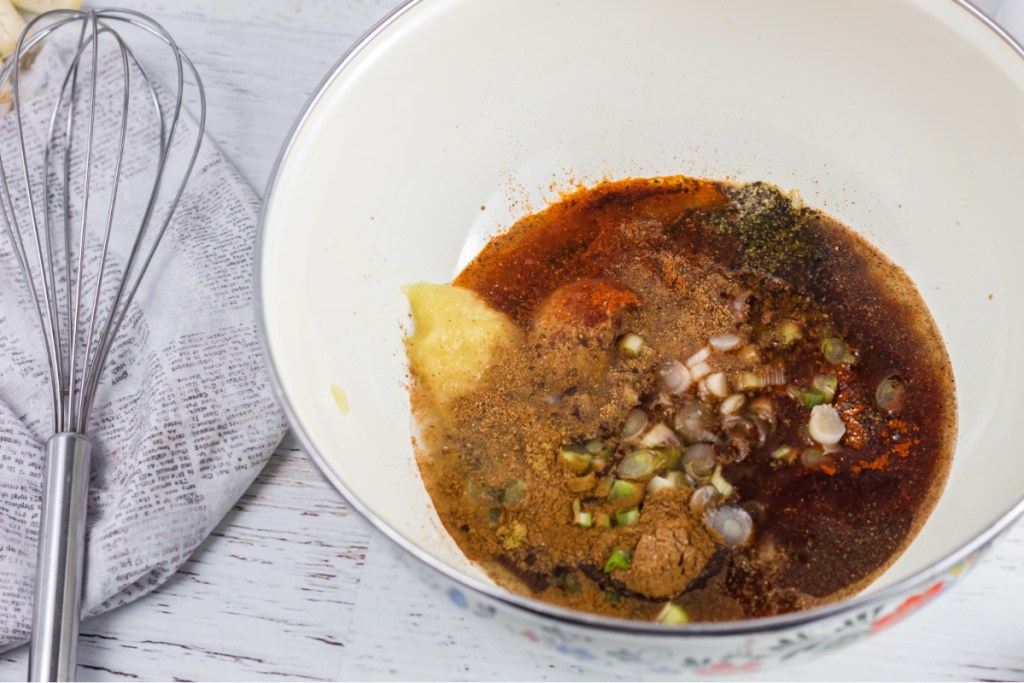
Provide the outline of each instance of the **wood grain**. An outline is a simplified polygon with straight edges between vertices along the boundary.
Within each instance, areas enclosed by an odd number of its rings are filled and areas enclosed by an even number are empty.
[[[524,642],[508,641],[495,625],[468,617],[418,580],[359,516],[353,513],[292,440],[287,438],[257,481],[183,569],[150,597],[83,624],[80,675],[87,680],[376,680],[399,679],[436,680],[614,680],[614,672],[584,668],[534,650]],[[326,72],[354,40],[395,6],[395,0],[220,0],[126,0],[123,4],[151,14],[165,25],[196,62],[208,89],[210,114],[207,132],[260,192],[295,118]],[[1024,613],[1018,606],[1024,593],[1024,526],[1018,525],[980,566],[940,600],[879,636],[827,657],[749,680],[1024,680]],[[0,682],[24,679],[28,654],[25,647],[0,655]],[[985,9],[994,12],[999,0],[987,0]]]

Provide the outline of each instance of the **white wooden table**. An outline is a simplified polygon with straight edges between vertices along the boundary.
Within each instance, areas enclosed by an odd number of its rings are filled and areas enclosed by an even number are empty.
[[[609,679],[610,672],[579,667],[502,637],[493,624],[470,619],[396,562],[390,548],[349,508],[292,440],[287,438],[262,475],[190,561],[172,579],[146,599],[83,624],[80,676],[88,680],[155,679],[256,680],[279,679]],[[201,70],[209,94],[209,134],[258,191],[263,190],[280,146],[306,99],[345,49],[396,4],[398,0],[119,0],[162,21]],[[1024,525],[1018,525],[981,565],[938,602],[879,636],[817,661],[766,674],[765,679],[812,680],[1024,680]],[[0,681],[20,680],[26,674],[27,650],[21,648],[0,656]],[[986,0],[983,8],[994,13],[1002,0]]]

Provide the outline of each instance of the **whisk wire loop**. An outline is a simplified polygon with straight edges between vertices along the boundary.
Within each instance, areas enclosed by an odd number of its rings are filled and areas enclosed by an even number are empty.
[[[92,62],[88,103],[89,115],[86,140],[84,174],[84,191],[82,192],[76,270],[79,276],[74,278],[75,288],[72,305],[69,309],[70,344],[69,348],[70,366],[67,383],[61,388],[64,401],[64,425],[59,431],[83,432],[75,419],[75,398],[74,394],[79,344],[81,307],[85,278],[81,275],[85,269],[85,249],[92,181],[97,97],[97,79],[99,52],[98,29],[96,15],[89,13],[88,21],[92,36],[91,44]],[[104,264],[102,261],[97,269],[96,295],[99,296]],[[79,51],[71,67],[77,82],[77,73],[82,63]],[[74,115],[74,98],[69,102],[69,117]],[[60,108],[63,98],[59,96],[55,107]],[[87,364],[88,356],[83,358],[83,371]],[[44,178],[50,171],[44,167]],[[65,183],[69,183],[69,178],[65,177]],[[66,242],[65,249],[71,248]],[[104,242],[104,254],[107,247]]]
[[[115,213],[123,165],[130,105],[131,75],[126,45],[117,33],[112,33],[120,49],[124,79],[123,101],[121,112],[119,138],[113,174],[114,180],[111,190],[98,272],[98,277],[94,290],[94,296],[83,357],[88,368],[98,321],[102,289]],[[80,391],[78,397],[77,412],[73,412],[75,406],[69,400],[69,423],[76,432],[84,432],[86,416],[86,391]],[[102,366],[105,359],[101,357],[92,367]],[[87,177],[85,197],[89,196],[89,181]],[[92,106],[95,107],[95,87],[94,85]],[[80,419],[80,424],[73,421],[76,414]],[[93,48],[96,49],[98,41],[94,38]],[[80,255],[85,250],[79,249]],[[94,70],[93,75],[94,80],[96,75]],[[108,319],[113,314],[109,312]]]
[[[76,89],[78,70],[77,66],[82,54],[88,23],[82,22],[74,64],[74,68],[69,69],[62,84],[61,97],[62,99],[70,81],[71,89],[69,95],[73,100]],[[47,275],[49,281],[56,289],[57,283],[57,272],[54,265],[54,253],[56,249],[51,236],[49,201],[43,215],[46,246],[49,255]],[[61,218],[63,230],[64,244],[70,244],[71,234],[70,191],[69,184],[63,183],[62,205],[63,209]],[[44,147],[43,168],[48,169],[61,107],[55,106],[51,114],[47,140],[51,142]],[[52,366],[56,373],[56,381],[59,392],[64,392],[69,374],[68,359],[63,353],[55,359],[51,359]],[[65,177],[70,174],[70,150],[72,146],[74,112],[69,112],[65,133],[64,162]],[[58,315],[57,306],[53,306],[50,311],[51,315],[50,325],[56,339],[55,348],[60,349],[63,343]],[[43,173],[43,197],[48,200],[51,195],[50,184],[50,173]],[[64,273],[71,273],[71,250],[64,249]],[[64,310],[71,311],[71,288],[66,286]],[[64,419],[64,412],[58,408],[56,419],[60,421]],[[66,426],[60,422],[56,427],[56,431],[66,431]]]

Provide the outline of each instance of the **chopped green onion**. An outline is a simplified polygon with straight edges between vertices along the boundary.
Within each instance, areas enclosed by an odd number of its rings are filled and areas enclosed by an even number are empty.
[[[571,594],[579,594],[582,590],[582,586],[578,577],[575,572],[568,571],[564,571],[556,574],[555,580],[558,587]]]
[[[831,402],[837,392],[838,384],[838,380],[837,376],[833,374],[827,375],[818,375],[814,377],[812,384],[815,389],[825,394],[827,402]]]
[[[783,346],[787,346],[803,338],[803,333],[798,324],[794,320],[784,319],[778,324],[775,330],[775,337]]]
[[[772,458],[777,461],[788,463],[794,462],[798,454],[796,449],[787,445],[785,445],[778,448],[771,453]]]
[[[664,467],[668,470],[675,470],[679,468],[683,450],[680,446],[669,446],[664,448],[654,449],[662,456]]]
[[[766,387],[780,385],[786,383],[784,368],[777,364],[772,364],[753,371],[744,371],[735,374],[732,379],[734,388],[738,391],[756,391]]]
[[[643,338],[636,334],[631,332],[623,336],[619,342],[619,350],[625,355],[631,357],[635,357],[639,354],[644,342]]]
[[[606,513],[602,512],[598,512],[593,516],[594,525],[598,528],[611,528],[611,521],[610,516]]]
[[[655,473],[664,462],[663,458],[653,450],[644,449],[631,452],[619,462],[617,470],[619,476],[627,479],[636,480],[643,479]]]
[[[504,505],[509,506],[514,506],[526,498],[525,480],[519,479],[509,484],[501,494],[500,502]]]
[[[659,422],[650,428],[639,442],[639,447],[647,449],[658,448],[677,445],[681,442],[673,430],[663,423]]]
[[[588,471],[591,465],[592,457],[589,453],[583,453],[568,449],[562,449],[560,452],[560,459],[563,465],[567,470],[576,475],[583,475]]]
[[[693,481],[704,481],[712,475],[715,466],[716,456],[714,449],[710,444],[698,443],[686,449],[681,460],[683,470]]]
[[[671,483],[677,489],[689,485],[683,472],[677,471],[666,473],[665,479]]]
[[[710,337],[709,343],[712,348],[717,351],[730,351],[739,346],[742,342],[740,337],[731,333],[722,333]]]
[[[707,345],[699,349],[689,357],[686,359],[685,364],[688,368],[692,368],[707,361],[711,354],[711,350]]]
[[[639,408],[635,408],[627,415],[620,432],[620,438],[624,441],[630,441],[636,439],[646,428],[649,420],[645,412]]]
[[[634,497],[638,492],[635,484],[617,478],[614,482],[608,495],[610,500],[622,500]]]
[[[885,378],[878,386],[875,393],[875,399],[878,407],[888,412],[895,413],[899,411],[906,396],[906,386],[897,376]]]
[[[790,385],[787,389],[787,394],[796,401],[806,408],[812,408],[815,406],[828,403],[830,399],[825,392],[819,389],[810,389],[806,390]]]
[[[726,547],[733,547],[744,544],[749,540],[753,531],[753,522],[749,514],[743,508],[727,505],[712,509],[705,518],[706,524],[721,535]]]
[[[691,377],[693,381],[699,381],[703,378],[712,373],[713,369],[709,363],[705,362],[699,362],[689,367]]]
[[[718,494],[714,486],[706,485],[695,490],[690,498],[690,511],[695,516],[703,515],[708,506],[714,502]]]
[[[703,385],[710,394],[719,399],[724,398],[729,395],[729,388],[727,378],[724,372],[719,371],[708,375]]]
[[[502,510],[500,507],[493,507],[488,510],[487,517],[487,521],[489,526],[493,526],[497,525],[501,518]]]
[[[752,391],[764,388],[767,384],[763,377],[759,373],[748,371],[744,371],[736,374],[733,380],[734,387],[739,391]]]
[[[826,464],[830,459],[820,448],[814,447],[809,447],[802,452],[800,458],[801,464],[809,469],[818,469],[822,464]]]
[[[652,495],[663,489],[670,488],[678,488],[670,479],[660,476],[654,476],[649,481],[646,487],[646,493]]]
[[[584,444],[584,451],[592,456],[606,456],[611,454],[612,450],[606,445],[602,439],[598,438],[595,438],[588,441]]]
[[[616,512],[615,515],[616,522],[618,526],[629,526],[638,522],[639,516],[638,508],[632,508],[630,509]]]
[[[722,401],[719,407],[719,410],[722,415],[729,415],[737,413],[743,406],[746,401],[746,397],[742,394],[732,394]]]
[[[581,502],[578,498],[573,500],[572,504],[573,518],[573,524],[585,528],[589,528],[593,526],[593,515],[589,512],[583,511]]]
[[[604,598],[605,603],[613,605],[618,605],[621,601],[621,595],[617,591],[609,589],[610,590],[605,591]]]
[[[630,554],[626,551],[616,546],[611,552],[603,568],[604,573],[610,573],[616,569],[628,570],[630,567]]]
[[[672,602],[667,602],[656,618],[656,622],[668,625],[679,625],[689,623],[689,618],[687,612],[680,606]]]
[[[845,424],[835,408],[830,405],[821,405],[812,409],[808,425],[808,431],[811,438],[825,446],[831,446],[837,444],[846,432]]]
[[[677,411],[673,419],[673,425],[676,431],[689,443],[695,443],[705,439],[709,431],[710,424],[714,415],[711,406],[698,401],[689,403]]]
[[[739,358],[750,365],[758,365],[761,361],[760,352],[756,346],[752,344],[743,347],[738,353]]]
[[[734,488],[722,475],[720,464],[715,469],[710,479],[710,483],[719,493],[722,497],[726,498],[733,492]]]
[[[671,393],[676,395],[684,393],[691,385],[692,378],[689,369],[677,360],[669,360],[662,363],[659,367],[658,374],[665,389]]]
[[[845,343],[837,337],[828,337],[821,342],[821,350],[824,357],[827,362],[833,365],[838,365],[846,363],[853,363],[856,359],[849,351]]]
[[[761,419],[773,429],[777,422],[776,408],[772,399],[766,396],[759,396],[751,400],[748,406],[748,412],[753,416]]]

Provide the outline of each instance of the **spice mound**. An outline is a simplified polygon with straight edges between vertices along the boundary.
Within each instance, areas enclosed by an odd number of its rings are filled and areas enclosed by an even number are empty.
[[[509,590],[584,611],[671,624],[767,616],[815,606],[853,594],[873,581],[910,543],[940,495],[952,455],[956,414],[951,367],[935,324],[909,277],[851,230],[769,185],[724,183],[677,176],[606,183],[573,193],[493,239],[451,285],[408,285],[416,331],[407,339],[418,465],[441,520],[465,554]]]

